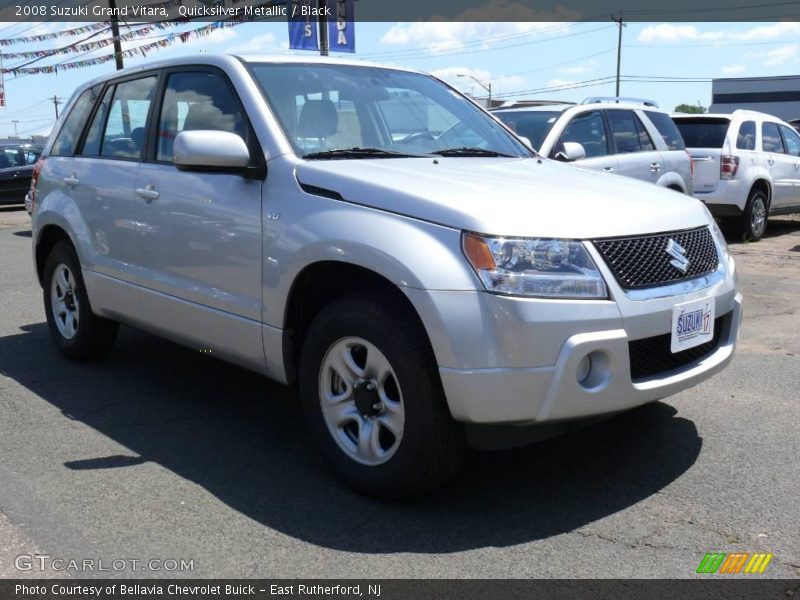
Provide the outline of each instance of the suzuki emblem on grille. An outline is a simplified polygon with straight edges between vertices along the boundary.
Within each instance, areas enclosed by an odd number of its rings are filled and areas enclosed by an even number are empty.
[[[683,273],[686,273],[690,263],[689,259],[685,256],[687,251],[673,239],[669,239],[665,251],[674,259],[670,261],[670,264],[679,270]]]

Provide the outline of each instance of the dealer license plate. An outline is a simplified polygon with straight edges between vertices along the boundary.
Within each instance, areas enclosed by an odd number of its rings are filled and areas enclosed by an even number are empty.
[[[714,297],[710,297],[677,305],[673,309],[671,336],[671,352],[676,353],[711,341],[714,335],[715,301]]]

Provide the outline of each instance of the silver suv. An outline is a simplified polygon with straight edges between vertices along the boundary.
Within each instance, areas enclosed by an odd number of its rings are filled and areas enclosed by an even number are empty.
[[[447,478],[458,465],[467,442],[489,444],[487,431],[525,432],[527,426],[605,415],[655,401],[703,381],[730,363],[739,329],[742,298],[737,291],[734,263],[709,213],[698,200],[627,179],[608,177],[538,157],[487,113],[435,78],[412,71],[301,57],[241,57],[204,55],[149,64],[88,83],[75,92],[37,166],[32,190],[34,255],[50,332],[58,348],[70,359],[99,358],[111,348],[119,322],[141,328],[287,383],[296,382],[311,435],[339,475],[362,492],[386,498],[419,494]]]
[[[630,177],[688,194],[692,194],[692,164],[680,134],[667,112],[661,111],[653,101],[619,98],[589,98],[579,105],[565,103],[496,108],[491,112],[519,135],[527,138],[539,153],[550,158],[570,162],[589,168]]]
[[[800,135],[787,123],[773,116],[753,111],[737,110],[730,114],[674,115],[674,119],[686,142],[695,164],[695,196],[704,202],[714,215],[731,222],[745,238],[756,241],[764,235],[769,215],[800,211]]]

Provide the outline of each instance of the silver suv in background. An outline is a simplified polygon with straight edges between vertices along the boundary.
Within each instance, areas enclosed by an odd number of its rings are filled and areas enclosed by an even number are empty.
[[[737,110],[730,114],[674,115],[673,118],[685,140],[695,166],[694,195],[704,202],[715,216],[730,221],[745,238],[758,241],[766,232],[768,215],[800,211],[800,135],[787,123],[775,117],[755,111]]]
[[[687,194],[692,194],[692,164],[680,134],[667,112],[661,111],[653,101],[618,98],[589,98],[579,105],[569,103],[497,108],[491,112],[519,135],[527,138],[539,153],[549,158],[571,162],[589,168],[642,180]]]
[[[199,55],[148,64],[89,82],[76,91],[35,169],[32,191],[34,258],[51,336],[63,355],[80,361],[98,357],[111,350],[119,322],[135,326],[289,384],[295,380],[311,437],[339,475],[358,490],[381,497],[414,496],[445,480],[459,464],[467,441],[480,445],[491,431],[515,440],[531,426],[606,415],[658,400],[705,380],[730,363],[739,330],[742,302],[733,261],[711,215],[697,200],[630,179],[610,177],[537,157],[493,117],[437,79],[422,73],[343,60]]]

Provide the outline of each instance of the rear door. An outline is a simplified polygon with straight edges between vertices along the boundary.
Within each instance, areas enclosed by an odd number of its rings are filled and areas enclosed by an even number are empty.
[[[784,144],[787,154],[791,158],[794,167],[793,180],[793,190],[792,203],[795,205],[800,205],[800,135],[793,129],[781,124],[779,128],[783,138]]]
[[[686,150],[686,146],[678,128],[668,114],[654,111],[643,111],[645,117],[655,129],[655,133],[661,137],[665,146],[661,151],[662,158],[664,162],[664,171],[676,173],[680,176],[684,184],[684,190],[691,195],[693,190],[692,169],[691,157]]]
[[[571,119],[564,129],[549,155],[550,158],[554,158],[562,151],[564,142],[573,142],[582,144],[587,157],[575,163],[585,167],[615,174],[618,170],[617,158],[612,154],[607,128],[601,111],[596,110],[579,114]]]
[[[794,201],[794,181],[796,177],[795,166],[797,159],[787,154],[778,124],[774,122],[764,121],[761,126],[762,140],[762,147],[772,180],[773,190],[771,208],[778,209],[793,205]]]
[[[694,166],[694,172],[693,185],[695,194],[711,193],[715,190],[720,180],[720,157],[723,153],[723,149],[730,124],[730,119],[723,117],[682,117],[678,116],[673,119],[679,130],[692,159]]]
[[[656,183],[664,171],[663,159],[646,129],[633,110],[617,109],[607,109],[606,113],[611,134],[612,147],[617,157],[619,168],[619,174],[641,180]]]

